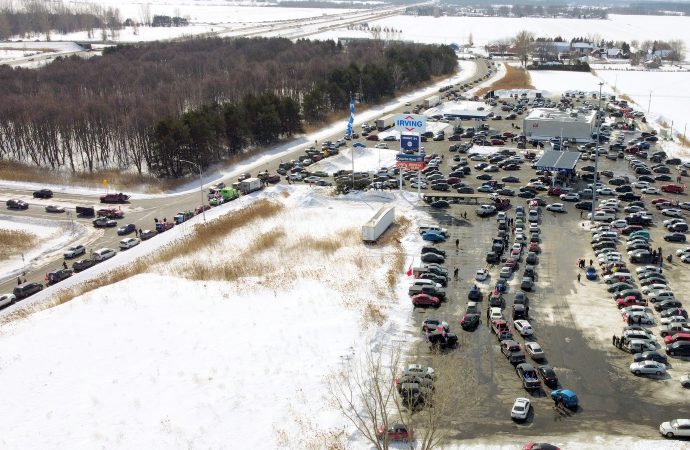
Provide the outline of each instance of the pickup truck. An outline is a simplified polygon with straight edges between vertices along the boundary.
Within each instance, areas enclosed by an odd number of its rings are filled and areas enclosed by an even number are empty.
[[[661,190],[662,192],[675,193],[683,193],[684,191],[684,186],[675,184],[667,184],[669,185],[665,185],[661,186]]]
[[[523,363],[516,366],[516,372],[520,378],[522,382],[523,386],[526,390],[539,389],[541,386],[541,382],[539,379],[536,371],[532,365],[527,363]]]

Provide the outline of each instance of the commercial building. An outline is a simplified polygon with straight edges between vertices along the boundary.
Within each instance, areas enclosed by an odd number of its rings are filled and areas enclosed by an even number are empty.
[[[555,137],[561,137],[579,142],[588,142],[592,141],[592,134],[596,127],[596,111],[583,109],[579,110],[570,110],[562,111],[558,109],[550,108],[535,108],[530,113],[523,121],[523,130],[528,140],[549,140]]]

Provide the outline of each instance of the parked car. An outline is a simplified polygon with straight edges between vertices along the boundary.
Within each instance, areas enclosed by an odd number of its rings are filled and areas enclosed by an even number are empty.
[[[134,225],[130,223],[121,227],[117,229],[117,234],[121,236],[127,235],[135,231],[136,229],[135,223]]]
[[[36,198],[44,199],[48,199],[53,197],[53,191],[49,189],[41,189],[33,192],[33,197]]]
[[[530,400],[525,398],[517,398],[515,401],[511,410],[511,418],[515,420],[526,420],[528,416],[531,405]]]
[[[15,287],[13,293],[16,299],[17,300],[21,300],[26,298],[36,293],[41,291],[43,289],[43,285],[41,283],[33,282],[26,282]]]
[[[120,241],[119,246],[121,250],[126,250],[132,248],[140,243],[140,240],[136,238],[127,238]]]
[[[60,206],[54,205],[48,205],[45,207],[45,211],[48,213],[63,213],[65,212],[65,208]]]
[[[86,250],[85,246],[80,244],[72,246],[71,246],[65,251],[63,255],[65,259],[71,259],[81,255],[85,254]]]
[[[659,429],[660,434],[668,438],[681,437],[690,437],[690,419],[674,419],[660,424]]]
[[[642,375],[655,375],[659,376],[666,373],[666,369],[665,365],[656,361],[650,360],[642,360],[644,361],[634,362],[630,365],[630,371],[637,376]]]

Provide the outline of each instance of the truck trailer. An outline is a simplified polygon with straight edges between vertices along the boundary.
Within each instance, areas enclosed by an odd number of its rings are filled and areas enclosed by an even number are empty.
[[[260,190],[263,186],[261,180],[257,178],[247,178],[239,183],[239,189],[242,194],[246,195],[252,192]]]
[[[362,227],[362,238],[364,242],[376,242],[378,239],[388,228],[395,220],[395,208],[391,205],[386,207],[381,207],[377,213],[364,225]]]
[[[441,100],[439,95],[434,95],[424,99],[423,104],[424,108],[428,109],[436,106],[440,104]]]
[[[394,114],[390,114],[381,118],[376,121],[376,128],[380,131],[386,130],[394,125],[396,115]]]

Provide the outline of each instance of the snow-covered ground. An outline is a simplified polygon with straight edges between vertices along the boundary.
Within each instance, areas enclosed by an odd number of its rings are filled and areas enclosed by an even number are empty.
[[[600,81],[596,76],[589,72],[544,71],[540,70],[531,70],[529,73],[532,85],[538,90],[548,91],[547,95],[557,95],[565,91],[570,91],[575,90],[587,92],[598,91]],[[603,93],[608,92],[605,86]]]
[[[57,254],[61,254],[69,243],[92,234],[95,232],[75,223],[67,221],[62,221],[12,216],[0,216],[0,229],[14,231],[22,231],[32,235],[37,239],[36,244],[32,249],[21,254],[16,254],[5,260],[0,260],[0,282],[15,277],[25,271],[30,271],[35,267],[52,258]]]
[[[129,449],[134,448],[277,448],[287,440],[293,448],[303,448],[304,427],[347,426],[330,408],[323,379],[347,360],[361,344],[387,343],[404,331],[411,310],[402,269],[394,289],[387,284],[386,274],[395,260],[396,243],[365,247],[360,240],[361,227],[382,204],[395,204],[398,216],[415,217],[411,207],[400,195],[364,194],[333,198],[307,186],[278,186],[252,198],[270,197],[284,206],[272,219],[234,229],[216,246],[151,268],[150,272],[89,293],[67,303],[4,326],[0,338],[3,348],[2,414],[13,417],[13,425],[0,435],[2,448],[63,448],[77,443],[85,448]],[[183,278],[185,267],[199,262],[204,265],[247,264],[257,269],[234,281],[193,281]],[[417,255],[422,242],[412,226],[402,240],[404,252]],[[274,244],[255,249],[256,241],[275,236]],[[332,250],[321,250],[315,242],[332,242]],[[376,327],[373,312],[382,312],[384,319]],[[226,260],[232,254],[239,260]]]
[[[114,37],[109,31],[106,34],[106,40],[126,43],[147,41],[164,40],[178,38],[186,36],[196,36],[214,31],[214,26],[206,24],[194,24],[184,27],[125,27],[117,32]],[[63,34],[59,34],[51,33],[51,39],[58,39],[62,41],[95,42],[104,41],[100,29],[95,29],[90,37],[87,31],[81,31]],[[30,37],[33,39],[46,40],[46,36],[43,34]]]
[[[352,170],[353,166],[355,171],[373,171],[382,167],[391,167],[395,165],[397,149],[400,145],[396,142],[389,142],[391,149],[382,149],[370,147],[366,148],[346,148],[340,151],[338,155],[324,159],[310,166],[310,171],[315,171],[319,170],[324,171],[330,174],[340,170]],[[354,154],[354,166],[352,159],[353,152]]]
[[[502,38],[511,38],[523,30],[531,31],[540,37],[553,37],[560,36],[567,40],[576,37],[598,36],[603,39],[615,41],[619,40],[630,41],[682,39],[690,48],[690,17],[654,16],[611,15],[605,20],[587,20],[560,18],[554,19],[548,18],[456,17],[441,17],[435,18],[430,16],[418,17],[400,15],[369,22],[369,26],[386,27],[402,31],[400,39],[426,43],[456,44],[463,45],[468,43],[471,34],[475,46],[482,46]],[[321,39],[336,39],[340,37],[368,37],[366,31],[339,29],[312,36]]]

